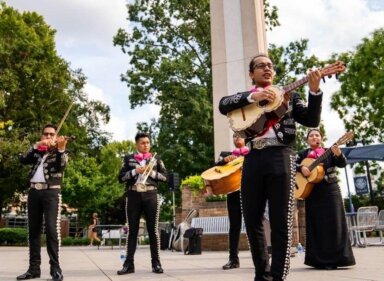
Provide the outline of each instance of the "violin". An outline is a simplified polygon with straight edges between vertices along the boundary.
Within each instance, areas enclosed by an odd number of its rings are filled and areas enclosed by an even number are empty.
[[[58,134],[72,107],[74,103],[75,102],[71,102],[60,122],[54,135],[50,135],[53,137],[49,143],[44,144],[40,144],[38,147],[38,151],[43,152],[49,151],[51,152],[57,149],[58,149],[57,139],[58,141],[58,138],[60,143],[63,139],[65,142],[74,140],[77,138],[74,136],[59,136]]]
[[[52,140],[48,145],[39,145],[37,149],[40,152],[44,152],[48,151],[52,152],[56,150],[58,148],[58,144],[57,144],[56,140]],[[67,143],[67,141],[72,141],[76,140],[76,136],[62,136]],[[55,138],[60,138],[61,136],[55,136]]]

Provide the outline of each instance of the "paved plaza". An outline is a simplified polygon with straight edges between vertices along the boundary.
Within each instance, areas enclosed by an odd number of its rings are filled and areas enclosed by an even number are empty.
[[[150,254],[148,246],[140,246],[137,250],[135,258],[135,273],[121,276],[116,275],[116,271],[121,268],[121,262],[119,257],[120,251],[118,247],[102,247],[102,248],[82,246],[83,247],[63,247],[60,253],[60,257],[65,281],[72,281],[143,280],[172,281],[253,281],[254,272],[249,251],[240,251],[240,258],[241,268],[224,271],[220,267],[227,262],[228,252],[213,252],[203,251],[201,255],[185,255],[180,252],[174,252],[167,250],[160,253],[162,263],[165,273],[157,275],[151,272]],[[298,256],[291,258],[291,269],[287,281],[358,281],[384,281],[384,246],[372,246],[365,248],[353,248],[357,264],[356,266],[344,269],[330,270],[316,270],[303,265],[303,256]],[[0,247],[0,281],[6,281],[15,280],[16,276],[25,272],[28,266],[28,247]],[[46,248],[42,248],[42,277],[36,280],[49,280],[49,266]]]

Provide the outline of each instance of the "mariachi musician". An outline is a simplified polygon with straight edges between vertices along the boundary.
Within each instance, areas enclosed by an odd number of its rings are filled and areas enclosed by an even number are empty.
[[[222,268],[225,270],[241,267],[240,266],[238,254],[240,236],[242,220],[240,190],[241,189],[231,192],[227,194],[227,205],[229,221],[230,226],[229,229],[229,260]],[[226,164],[237,158],[237,157],[246,155],[249,151],[249,147],[245,146],[245,140],[235,133],[233,135],[233,141],[235,148],[232,152],[226,151],[221,152],[218,161],[214,164],[217,166],[221,166]]]
[[[21,275],[17,276],[17,280],[26,280],[36,278],[40,278],[41,272],[40,268],[41,262],[41,244],[40,239],[42,226],[44,217],[47,240],[47,250],[50,262],[50,272],[53,281],[59,281],[63,280],[63,275],[59,263],[60,235],[60,225],[61,193],[61,187],[64,170],[66,166],[68,158],[66,148],[67,138],[63,136],[57,136],[58,129],[55,125],[49,124],[43,128],[40,140],[33,145],[20,159],[21,163],[26,165],[31,164],[32,168],[29,175],[30,187],[28,193],[28,201],[27,203],[28,215],[29,265],[27,272]]]
[[[295,121],[305,126],[316,127],[320,121],[322,94],[319,86],[321,78],[319,69],[308,73],[309,91],[307,107],[304,102],[298,94],[293,94],[289,102],[287,110],[281,119],[271,119],[267,122],[264,132],[248,136],[247,141],[250,151],[244,158],[242,169],[241,187],[242,209],[250,248],[255,269],[255,281],[266,280],[285,280],[288,273],[292,233],[293,205],[293,195],[295,168],[294,146],[295,142]],[[259,54],[251,59],[249,66],[249,75],[255,87],[253,90],[224,97],[220,100],[219,109],[222,114],[227,114],[237,109],[242,109],[246,106],[263,101],[271,103],[277,99],[279,94],[273,90],[274,68],[272,61],[267,55]],[[271,227],[272,255],[272,263],[270,267],[263,225],[263,216],[267,202],[269,206],[269,215]]]
[[[306,238],[305,264],[320,269],[335,269],[338,267],[350,266],[355,264],[355,259],[353,254],[349,237],[341,191],[337,181],[337,172],[336,167],[342,168],[346,166],[347,162],[345,157],[338,145],[334,144],[330,149],[331,151],[325,149],[321,146],[323,138],[321,131],[317,128],[311,128],[307,134],[307,142],[310,148],[298,152],[297,161],[297,170],[307,177],[311,175],[310,170],[304,165],[300,165],[304,158],[309,158],[315,160],[322,156],[326,156],[322,163],[325,174],[324,179],[315,184],[311,192],[305,202]],[[327,151],[332,153],[325,153]]]
[[[157,193],[157,186],[159,181],[166,181],[166,170],[163,162],[156,154],[152,155],[150,152],[150,138],[148,134],[144,133],[138,133],[135,137],[137,152],[133,154],[126,155],[118,177],[119,183],[126,183],[126,216],[129,228],[126,249],[126,257],[122,269],[116,273],[119,275],[134,273],[135,269],[134,264],[134,256],[136,249],[140,218],[143,212],[147,225],[150,245],[152,269],[152,273],[164,273],[160,262],[159,251],[160,247],[159,243],[158,224],[160,207],[159,200],[159,196]]]

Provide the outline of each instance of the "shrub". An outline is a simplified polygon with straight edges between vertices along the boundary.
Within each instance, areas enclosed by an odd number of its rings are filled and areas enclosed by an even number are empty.
[[[23,228],[1,228],[0,231],[0,245],[24,246],[29,244],[28,243],[28,233],[27,229]]]
[[[205,198],[206,202],[211,202],[226,201],[227,197],[226,195],[210,195]]]
[[[181,188],[189,188],[192,192],[194,196],[197,196],[205,187],[204,182],[201,176],[197,175],[193,175],[195,176],[190,176],[183,180],[181,184]]]
[[[80,238],[68,237],[64,237],[61,242],[62,246],[73,246],[88,245],[90,242],[89,238],[85,237],[86,238]]]

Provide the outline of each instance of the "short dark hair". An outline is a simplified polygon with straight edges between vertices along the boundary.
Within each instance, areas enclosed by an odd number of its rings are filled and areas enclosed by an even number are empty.
[[[135,142],[139,142],[137,141],[142,138],[146,138],[150,139],[150,138],[149,134],[141,132],[140,132],[136,134],[135,138]]]
[[[57,130],[57,126],[53,124],[47,124],[43,127],[42,132],[43,135],[45,129],[47,128],[51,128],[55,129],[56,132]]]
[[[251,60],[249,64],[249,72],[253,72],[256,64],[255,61],[256,58],[263,57],[270,59],[268,55],[264,53],[259,53],[258,55],[254,56]]]

